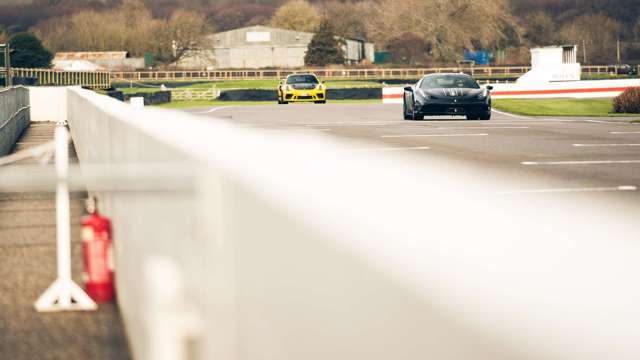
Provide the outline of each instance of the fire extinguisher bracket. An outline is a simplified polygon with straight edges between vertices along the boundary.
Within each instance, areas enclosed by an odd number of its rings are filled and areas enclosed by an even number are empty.
[[[89,311],[97,309],[97,304],[71,279],[71,256],[70,233],[70,209],[69,190],[67,181],[69,164],[68,159],[68,150],[69,134],[66,128],[66,124],[62,122],[57,124],[55,131],[55,165],[57,177],[56,200],[56,226],[57,248],[57,278],[54,282],[38,299],[34,305],[35,309],[40,312],[75,311]]]

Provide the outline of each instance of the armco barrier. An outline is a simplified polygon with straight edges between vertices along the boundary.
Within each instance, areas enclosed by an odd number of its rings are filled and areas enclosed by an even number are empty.
[[[29,105],[29,92],[27,88],[23,87],[14,87],[0,90],[0,156],[7,155],[15,144],[24,130],[28,127],[30,122]]]
[[[238,89],[234,90],[222,90],[218,99],[222,101],[277,101],[277,93],[275,90],[261,89]],[[328,101],[335,100],[357,100],[380,99],[383,90],[379,88],[339,88],[337,89],[327,89],[327,97]]]
[[[135,359],[200,359],[254,360],[273,359],[341,360],[434,359],[466,360],[470,359],[635,360],[640,349],[637,337],[639,287],[634,285],[640,272],[637,210],[594,197],[588,202],[571,202],[573,198],[504,193],[531,185],[532,179],[514,178],[447,159],[386,152],[357,151],[380,144],[348,143],[301,131],[272,131],[208,120],[177,111],[133,108],[127,104],[83,89],[71,89],[68,96],[69,124],[81,164],[89,174],[97,165],[107,179],[88,180],[88,190],[99,194],[104,214],[113,219],[118,299]],[[127,180],[107,182],[122,176]]]
[[[131,97],[142,97],[144,100],[144,105],[148,106],[149,105],[157,105],[172,102],[172,96],[171,91],[157,91],[155,92],[149,92],[130,94],[123,94],[124,101],[128,101]]]

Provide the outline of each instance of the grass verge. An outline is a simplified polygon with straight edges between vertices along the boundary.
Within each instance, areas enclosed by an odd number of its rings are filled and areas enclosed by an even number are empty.
[[[275,90],[279,82],[278,80],[240,80],[236,81],[222,81],[202,82],[190,84],[166,82],[165,85],[169,88],[178,88],[182,89],[193,88],[208,88],[215,87],[221,90],[236,89],[271,89]],[[329,89],[348,88],[379,88],[383,87],[382,82],[372,81],[332,80],[324,82]],[[122,91],[127,94],[153,92],[160,91],[160,85],[152,84],[154,85],[141,86],[141,83],[133,83],[132,86],[128,86],[124,83],[117,83],[118,90]]]
[[[530,116],[562,116],[601,117],[640,116],[639,114],[621,114],[613,113],[613,99],[599,99],[493,99],[493,106],[498,110],[514,114]]]
[[[276,101],[221,101],[216,100],[212,101],[174,101],[169,103],[153,106],[157,108],[174,109],[199,108],[201,107],[232,106],[244,106],[267,105],[275,105]],[[328,104],[362,104],[381,103],[381,100],[377,99],[371,99],[369,100],[329,100]],[[283,105],[284,106],[292,106],[307,105],[322,106],[322,105],[310,103],[293,103],[295,104]]]

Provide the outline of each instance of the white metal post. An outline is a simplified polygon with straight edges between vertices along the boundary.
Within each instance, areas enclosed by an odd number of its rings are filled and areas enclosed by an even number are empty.
[[[34,305],[37,311],[46,312],[84,310],[97,310],[97,305],[71,278],[70,209],[68,182],[68,173],[69,167],[68,150],[69,136],[65,123],[58,123],[55,130],[55,166],[57,178],[56,199],[57,268],[57,278],[54,282],[39,298]]]

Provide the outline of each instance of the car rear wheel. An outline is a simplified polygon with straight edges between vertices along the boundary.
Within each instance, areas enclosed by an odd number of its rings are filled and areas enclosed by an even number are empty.
[[[326,100],[322,100],[318,101],[313,102],[316,104],[326,104]]]

